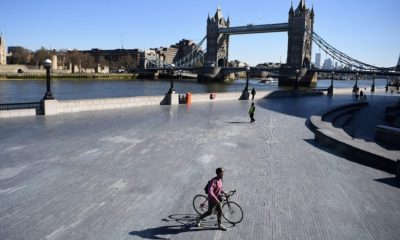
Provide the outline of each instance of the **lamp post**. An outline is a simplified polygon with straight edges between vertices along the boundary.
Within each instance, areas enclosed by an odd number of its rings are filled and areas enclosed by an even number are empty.
[[[328,89],[328,93],[329,95],[333,95],[333,83],[334,73],[336,72],[332,71],[331,74],[331,84],[329,88]]]
[[[387,77],[387,83],[385,87],[385,91],[387,92],[389,87],[389,77]]]
[[[296,81],[294,87],[294,89],[298,89],[298,81],[299,71],[300,73],[299,69],[296,69],[295,74],[296,72]]]
[[[171,76],[170,81],[170,88],[168,92],[170,94],[174,93],[173,84],[174,86],[173,77],[174,69],[175,65],[173,64],[171,64],[170,67],[170,72]]]
[[[51,80],[50,74],[50,70],[52,63],[53,62],[49,59],[47,59],[44,61],[44,65],[46,69],[46,92],[44,97],[43,100],[50,100],[54,99],[54,98],[51,92],[50,80]]]
[[[179,72],[178,70],[179,76],[180,81],[182,78],[182,70],[180,68]]]
[[[358,77],[359,73],[357,71],[355,75],[356,75],[356,81],[354,86],[353,87],[353,92],[358,92]]]
[[[371,92],[375,92],[375,74],[373,74],[373,82],[371,88]]]
[[[248,91],[249,77],[250,68],[248,65],[246,68],[246,86],[244,90],[244,91]]]

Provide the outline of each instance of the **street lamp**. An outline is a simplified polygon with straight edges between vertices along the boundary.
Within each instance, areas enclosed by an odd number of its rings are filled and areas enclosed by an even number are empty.
[[[44,97],[43,100],[50,100],[54,99],[54,98],[51,92],[50,83],[50,70],[52,63],[53,62],[49,59],[46,59],[43,63],[46,69],[46,92]]]
[[[249,77],[250,68],[248,65],[246,68],[246,86],[244,90],[244,91],[248,91]]]
[[[173,77],[174,69],[175,65],[173,64],[171,64],[170,67],[171,78],[170,79],[170,88],[168,92],[170,94],[174,93],[173,84],[174,86]]]
[[[296,71],[296,80],[295,84],[294,89],[298,89],[298,81],[299,71],[300,73],[299,69],[296,69],[295,73]]]
[[[356,81],[354,86],[353,87],[353,92],[357,92],[359,88],[358,87],[358,77],[359,73],[357,71],[355,75],[356,75]]]
[[[331,84],[329,88],[328,89],[328,94],[331,95],[333,94],[333,83],[334,73],[336,72],[332,71],[331,74]]]
[[[385,91],[387,92],[389,87],[389,77],[387,77],[387,83],[385,87]]]
[[[179,72],[178,70],[179,76],[180,81],[182,78],[182,70],[180,68]]]
[[[375,92],[375,74],[373,74],[373,82],[371,88],[371,92]]]

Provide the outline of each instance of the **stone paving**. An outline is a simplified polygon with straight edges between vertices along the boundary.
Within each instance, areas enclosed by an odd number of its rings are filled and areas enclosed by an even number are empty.
[[[314,135],[304,124],[309,116],[334,105],[354,101],[350,95],[341,95],[331,98],[327,96],[294,98],[261,99],[256,102],[256,122],[250,125],[247,113],[250,102],[242,101],[228,101],[175,106],[160,106],[48,116],[41,116],[0,120],[0,239],[245,239],[398,239],[400,235],[400,186],[390,174],[349,161],[314,143]],[[238,191],[233,200],[241,205],[245,213],[243,222],[235,226],[225,223],[230,229],[226,233],[215,229],[216,217],[208,218],[203,228],[192,226],[195,215],[192,205],[192,196],[203,192],[203,188],[209,178],[213,177],[215,168],[220,166],[225,167],[224,189]],[[374,99],[397,101],[396,97],[375,95]]]

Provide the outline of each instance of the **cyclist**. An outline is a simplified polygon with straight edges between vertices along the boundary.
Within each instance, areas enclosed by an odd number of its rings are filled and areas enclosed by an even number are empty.
[[[227,195],[226,194],[222,189],[222,185],[224,173],[223,167],[222,169],[221,167],[216,169],[216,172],[217,176],[212,179],[210,184],[208,187],[208,211],[197,217],[196,220],[197,226],[201,227],[201,221],[206,217],[212,214],[215,209],[217,212],[218,229],[225,231],[228,229],[222,225],[222,219],[221,221],[222,214],[221,201],[222,199],[220,195],[223,194]]]

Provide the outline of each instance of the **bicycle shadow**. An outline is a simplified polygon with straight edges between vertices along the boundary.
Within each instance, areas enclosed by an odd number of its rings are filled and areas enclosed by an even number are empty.
[[[174,225],[168,225],[159,227],[143,229],[144,230],[133,231],[129,232],[129,235],[136,236],[146,239],[171,239],[163,236],[172,235],[177,235],[181,233],[190,232],[194,232],[210,230],[218,230],[216,226],[217,225],[215,216],[207,218],[206,220],[202,222],[202,227],[196,227],[196,220],[197,214],[172,214],[167,218],[161,219],[161,221],[168,222],[179,223]]]
[[[252,122],[246,121],[225,121],[228,123],[237,124],[250,123]]]

